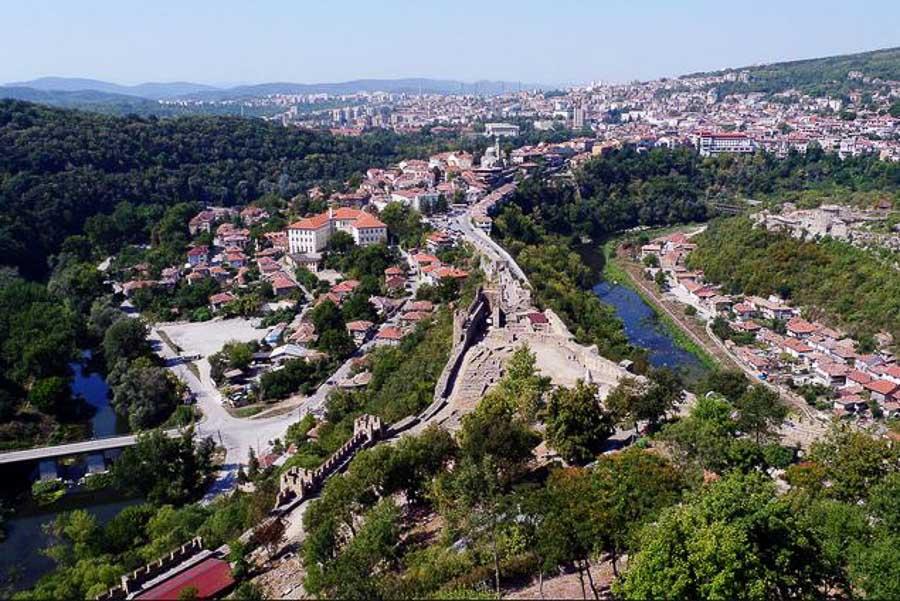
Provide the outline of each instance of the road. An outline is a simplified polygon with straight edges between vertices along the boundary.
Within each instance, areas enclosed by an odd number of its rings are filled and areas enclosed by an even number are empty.
[[[210,437],[226,451],[226,458],[213,486],[207,496],[211,497],[230,489],[235,485],[238,468],[246,461],[251,447],[259,454],[266,449],[270,440],[283,437],[290,425],[298,420],[299,414],[297,410],[269,418],[257,419],[240,418],[232,416],[223,405],[222,397],[210,376],[210,365],[205,357],[195,362],[200,376],[196,376],[180,358],[178,354],[162,340],[157,329],[152,328],[150,338],[159,353],[166,361],[172,371],[190,388],[203,415],[197,426],[197,434],[202,437]]]
[[[453,219],[454,228],[461,232],[476,248],[491,260],[500,263],[506,263],[514,276],[525,286],[530,288],[530,284],[526,275],[507,251],[498,244],[482,230],[472,224],[470,214],[466,212],[459,215]]]
[[[268,442],[278,438],[283,440],[289,426],[310,413],[321,419],[325,412],[327,397],[339,382],[349,377],[354,360],[362,356],[374,348],[374,340],[367,341],[351,356],[311,395],[292,399],[300,402],[298,406],[286,412],[274,412],[271,416],[260,415],[248,418],[235,417],[224,407],[222,396],[210,375],[210,365],[206,357],[223,341],[206,341],[197,348],[183,349],[186,354],[197,352],[204,357],[194,362],[199,378],[181,358],[181,353],[170,347],[160,334],[161,325],[152,328],[149,337],[157,352],[166,362],[172,372],[186,384],[193,393],[203,416],[197,426],[198,435],[211,438],[226,451],[226,460],[211,493],[215,495],[233,487],[239,466],[247,462],[250,447],[260,456],[269,446]],[[396,325],[399,319],[399,312],[386,321],[384,325]],[[228,330],[229,326],[220,321],[218,327]],[[247,331],[239,331],[244,338],[248,336]],[[180,339],[175,343],[184,346],[184,340]],[[229,338],[232,334],[226,334],[222,340]]]

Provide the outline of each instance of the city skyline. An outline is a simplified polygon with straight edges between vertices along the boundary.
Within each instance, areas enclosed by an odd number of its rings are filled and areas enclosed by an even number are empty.
[[[166,0],[151,7],[103,1],[75,7],[53,2],[37,7],[9,7],[0,29],[0,81],[13,82],[48,76],[91,78],[128,85],[151,81],[188,81],[221,86],[278,81],[305,83],[339,82],[357,79],[423,77],[464,81],[502,80],[551,85],[568,85],[598,80],[611,81],[645,80],[700,71],[842,54],[897,46],[896,31],[900,8],[886,2],[868,3],[862,7],[833,2],[762,3],[752,6],[726,6],[699,0],[673,7],[654,2],[595,5],[566,0],[550,7],[534,2],[481,4],[465,0],[449,5],[418,5],[402,0],[392,0],[386,4],[348,3],[339,10],[329,5],[302,6],[273,1],[265,13],[237,1],[180,4]]]

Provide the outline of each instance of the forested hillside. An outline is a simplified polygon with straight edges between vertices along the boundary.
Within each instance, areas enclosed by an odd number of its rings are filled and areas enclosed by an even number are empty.
[[[900,273],[865,251],[838,241],[810,242],[756,228],[745,218],[734,218],[712,223],[708,230],[695,239],[699,246],[689,257],[691,268],[702,269],[711,281],[724,284],[728,293],[761,295],[778,294],[801,306],[811,307],[814,314],[818,311],[855,330],[858,335],[871,335],[884,328],[900,341]]]
[[[222,117],[192,117],[168,119],[128,117],[120,118],[50,108],[18,101],[0,101],[0,234],[0,264],[17,266],[24,275],[41,276],[47,271],[46,257],[55,253],[66,236],[80,233],[87,218],[98,213],[109,213],[120,201],[168,206],[184,200],[227,205],[247,202],[272,191],[288,198],[321,182],[339,184],[358,171],[438,148],[447,141],[428,135],[402,137],[385,131],[356,138],[343,138],[282,127],[259,120]]]
[[[900,80],[900,48],[891,48],[862,53],[777,63],[729,70],[727,71],[748,71],[752,79],[748,82],[727,82],[719,91],[723,93],[736,93],[759,92],[775,93],[794,88],[813,95],[834,95],[847,93],[853,86],[859,87],[863,82],[849,80],[847,76],[850,71],[861,71],[865,77],[893,80]],[[722,75],[725,71],[694,74],[686,77]]]
[[[723,155],[706,159],[689,149],[657,149],[643,153],[627,148],[587,162],[577,173],[578,194],[567,194],[544,197],[522,194],[515,201],[526,214],[534,213],[544,227],[557,234],[579,233],[597,237],[637,226],[654,226],[705,218],[707,201],[740,197],[783,200],[819,194],[834,199],[857,192],[879,191],[895,199],[900,188],[900,164],[881,161],[874,157],[842,159],[813,147],[806,155],[793,154],[784,159],[762,153],[749,156]]]

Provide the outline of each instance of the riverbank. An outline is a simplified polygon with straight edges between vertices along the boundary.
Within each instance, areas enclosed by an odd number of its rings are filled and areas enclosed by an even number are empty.
[[[43,576],[54,569],[56,562],[43,551],[55,542],[45,526],[53,523],[60,514],[78,509],[84,510],[97,519],[99,524],[105,524],[124,508],[141,503],[142,499],[109,490],[105,491],[83,491],[64,498],[50,506],[42,507],[32,504],[27,504],[17,509],[16,514],[8,519],[5,525],[6,538],[0,541],[0,591],[6,595],[30,588]]]
[[[618,240],[610,239],[605,242],[602,248],[604,259],[603,278],[608,281],[614,281],[633,290],[646,304],[652,308],[657,318],[677,346],[695,355],[706,369],[712,370],[730,363],[727,357],[719,357],[711,341],[704,341],[700,333],[706,331],[697,323],[688,325],[687,320],[697,321],[684,313],[681,317],[668,306],[662,295],[643,279],[643,270],[642,266],[618,255]]]

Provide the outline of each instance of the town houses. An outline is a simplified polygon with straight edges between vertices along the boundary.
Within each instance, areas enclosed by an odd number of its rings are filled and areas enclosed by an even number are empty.
[[[339,135],[357,135],[367,129],[382,128],[404,133],[431,128],[432,132],[454,132],[463,136],[511,139],[523,136],[525,121],[535,133],[567,130],[578,137],[589,133],[594,152],[598,154],[623,145],[632,145],[642,150],[683,146],[694,148],[703,156],[764,151],[783,157],[790,152],[807,153],[812,147],[844,157],[870,155],[893,161],[900,160],[899,119],[888,111],[900,94],[900,83],[847,68],[842,84],[850,92],[812,93],[790,88],[775,92],[750,91],[755,77],[751,70],[728,70],[713,74],[617,84],[597,82],[550,94],[541,90],[513,90],[491,95],[361,93],[329,96],[329,102],[346,103],[343,107],[314,113],[287,110],[283,117],[284,124],[327,129]],[[472,157],[459,152],[436,154],[426,166],[441,163],[453,170],[465,171],[477,165]],[[510,158],[514,164],[533,165],[537,155],[516,148]],[[490,167],[498,158],[491,146],[482,158],[481,167]],[[285,96],[260,101],[288,105],[305,100]]]
[[[713,283],[705,281],[703,272],[690,272],[684,263],[694,246],[684,233],[676,233],[653,240],[639,248],[649,277],[662,272],[668,296],[692,307],[699,317],[711,323],[713,334],[719,337],[737,360],[761,379],[800,392],[809,391],[820,398],[829,399],[833,413],[840,417],[866,418],[900,416],[900,365],[889,348],[892,342],[886,334],[877,335],[875,348],[866,348],[844,332],[821,322],[803,317],[802,311],[776,296],[734,296],[724,293]]]

